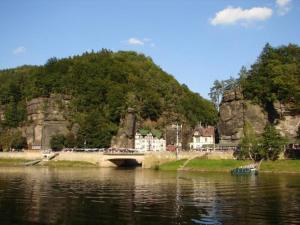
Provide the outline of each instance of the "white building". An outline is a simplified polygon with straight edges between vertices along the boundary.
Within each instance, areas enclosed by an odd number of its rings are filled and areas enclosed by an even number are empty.
[[[162,138],[155,137],[151,132],[146,133],[136,132],[135,137],[135,149],[142,152],[149,151],[165,151],[166,149],[166,140],[165,140]]]
[[[190,144],[190,149],[200,149],[205,145],[213,145],[215,142],[215,137],[214,133],[215,133],[214,127],[211,126],[203,127],[200,125],[194,131],[193,136],[193,140]]]

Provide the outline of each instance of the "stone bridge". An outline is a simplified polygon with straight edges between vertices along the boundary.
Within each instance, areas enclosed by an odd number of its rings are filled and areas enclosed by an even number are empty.
[[[144,153],[104,153],[103,156],[103,160],[112,162],[113,164],[119,167],[124,167],[129,166],[127,167],[138,166],[142,166],[144,161],[145,155]]]
[[[92,163],[96,164],[100,167],[132,166],[141,166],[144,168],[152,168],[156,166],[169,161],[176,160],[176,155],[172,152],[148,152],[144,154],[142,153],[114,153],[92,152],[60,152],[58,156],[53,160],[64,161],[83,161]],[[23,152],[0,152],[0,158],[16,158],[30,160],[34,160],[42,158],[42,152],[38,151],[25,151]],[[208,156],[209,159],[233,159],[233,154],[232,150],[227,152],[211,152]],[[178,158],[181,159],[189,159],[197,157],[201,157],[207,153],[203,152],[180,152]]]

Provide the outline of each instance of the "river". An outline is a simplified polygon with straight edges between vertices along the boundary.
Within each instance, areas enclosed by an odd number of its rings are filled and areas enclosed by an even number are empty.
[[[261,174],[257,176],[243,177],[244,176],[235,177],[225,173],[168,172],[138,169],[53,169],[40,167],[24,168],[2,168],[0,170],[0,225],[47,224],[82,225],[86,224],[131,225],[151,224],[155,225],[182,224],[291,224],[300,224],[300,175]]]

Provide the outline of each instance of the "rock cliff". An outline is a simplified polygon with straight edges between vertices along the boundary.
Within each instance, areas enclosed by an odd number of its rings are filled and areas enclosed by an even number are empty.
[[[58,134],[67,134],[69,131],[68,127],[69,123],[66,118],[66,114],[70,98],[69,96],[55,95],[51,95],[49,98],[43,97],[33,99],[27,103],[27,125],[22,127],[21,128],[23,134],[27,139],[28,149],[50,149],[50,140],[53,135]]]
[[[134,143],[136,124],[136,117],[134,109],[130,108],[128,108],[127,112],[124,118],[121,120],[119,128],[117,135],[113,137],[111,143],[111,147],[116,148],[134,148]]]
[[[241,91],[237,90],[238,91],[231,91],[224,94],[222,101],[220,105],[218,128],[220,139],[220,144],[238,144],[243,134],[243,128],[246,121],[250,122],[257,134],[261,134],[265,126],[268,122],[268,114],[265,109],[260,106],[249,101],[244,99]],[[276,112],[279,116],[274,122],[275,126],[281,133],[283,135],[291,139],[295,138],[298,128],[300,124],[300,115],[294,113],[290,110],[290,106],[279,104],[281,103],[275,103],[274,106]]]

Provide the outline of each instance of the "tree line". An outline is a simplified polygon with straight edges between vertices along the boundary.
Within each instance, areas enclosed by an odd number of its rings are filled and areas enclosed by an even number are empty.
[[[156,129],[162,129],[165,125],[175,121],[183,122],[192,126],[201,121],[208,124],[215,124],[217,120],[217,112],[213,104],[196,93],[190,91],[186,85],[178,83],[173,76],[167,73],[154,63],[151,58],[135,52],[127,51],[112,52],[106,49],[96,52],[87,52],[81,55],[61,59],[51,58],[43,66],[26,66],[0,71],[0,112],[2,116],[0,123],[0,136],[6,134],[9,130],[23,126],[31,122],[27,120],[26,103],[33,98],[42,97],[48,97],[52,94],[60,94],[72,96],[66,119],[72,124],[78,124],[80,128],[76,134],[76,145],[81,146],[85,143],[87,147],[109,147],[112,136],[116,134],[120,120],[124,115],[128,107],[134,108],[140,121],[148,120],[155,121]]]

